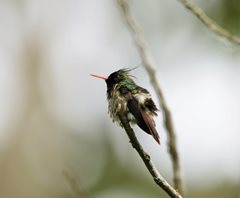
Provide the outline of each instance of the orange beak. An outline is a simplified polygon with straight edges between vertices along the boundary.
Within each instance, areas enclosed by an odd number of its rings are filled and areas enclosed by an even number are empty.
[[[109,79],[107,78],[102,76],[91,74],[90,73],[91,76],[105,80]]]

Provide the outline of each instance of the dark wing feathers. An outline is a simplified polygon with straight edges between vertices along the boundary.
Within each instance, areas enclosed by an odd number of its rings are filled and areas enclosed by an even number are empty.
[[[155,104],[151,98],[149,98],[145,100],[145,105],[156,117],[157,115],[156,111],[158,111],[158,110]]]
[[[144,121],[148,128],[148,131],[150,131],[152,136],[153,136],[153,137],[158,143],[159,145],[160,143],[160,138],[157,132],[155,127],[155,123],[151,115],[148,115],[146,111],[143,111],[141,108],[141,113]]]
[[[128,107],[130,112],[131,112],[136,119],[137,121],[138,126],[143,130],[149,134],[151,135],[151,133],[148,128],[148,127],[145,122],[143,118],[142,114],[139,108],[139,106],[136,100],[134,99],[130,100],[129,100],[127,104]]]
[[[138,102],[130,92],[125,89],[121,91],[124,92],[124,95],[128,102],[127,101],[127,106],[129,109],[129,110],[133,115],[136,118],[138,126],[147,133],[153,136],[156,141],[160,144],[160,139],[155,127],[155,123],[153,119],[151,114],[143,109],[138,103]],[[154,111],[157,111],[157,109],[155,105],[151,99],[148,99],[149,106],[148,104],[147,108],[148,106],[149,110],[153,110],[152,112],[156,113]]]

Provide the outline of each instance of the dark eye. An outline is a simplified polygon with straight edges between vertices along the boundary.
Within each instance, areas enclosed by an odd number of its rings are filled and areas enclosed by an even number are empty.
[[[120,76],[115,76],[114,79],[115,82],[118,82],[120,80]]]

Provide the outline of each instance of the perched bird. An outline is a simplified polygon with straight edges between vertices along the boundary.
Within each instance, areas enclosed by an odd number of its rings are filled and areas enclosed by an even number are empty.
[[[108,111],[113,122],[118,122],[121,126],[121,123],[118,117],[118,112],[125,112],[127,116],[128,121],[133,124],[136,124],[143,130],[147,133],[153,136],[153,137],[160,145],[160,138],[155,127],[155,123],[152,116],[157,116],[157,112],[158,110],[156,106],[151,97],[150,93],[145,89],[137,85],[136,84],[131,77],[133,77],[128,73],[132,70],[128,69],[121,69],[114,72],[107,77],[91,74],[93,76],[99,78],[104,79],[107,85]]]

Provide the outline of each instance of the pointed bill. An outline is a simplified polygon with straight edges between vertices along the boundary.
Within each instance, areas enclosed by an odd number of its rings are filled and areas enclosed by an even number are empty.
[[[90,74],[91,76],[105,80],[109,79],[106,77],[101,76],[93,74]]]

